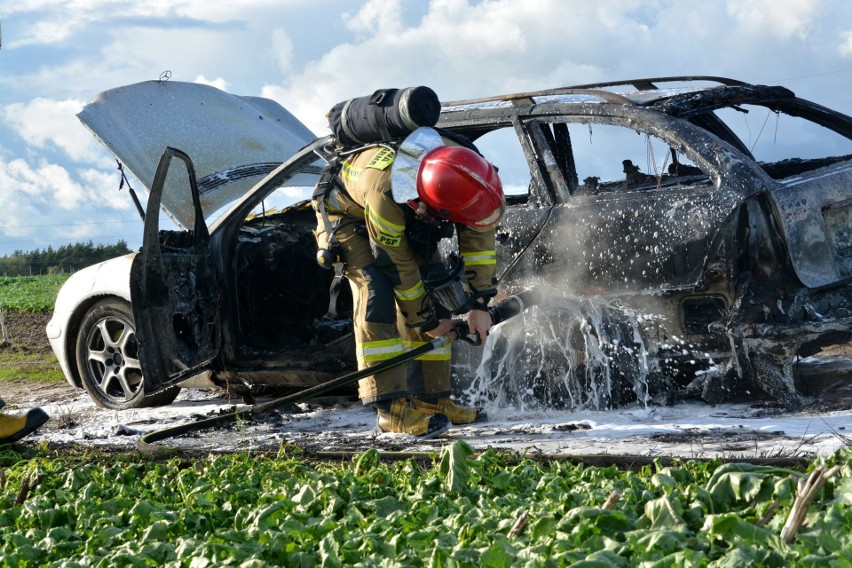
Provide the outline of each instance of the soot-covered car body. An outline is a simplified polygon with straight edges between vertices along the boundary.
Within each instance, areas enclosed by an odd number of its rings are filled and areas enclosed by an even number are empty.
[[[488,356],[478,374],[513,373],[529,377],[524,393],[550,405],[605,407],[635,399],[671,401],[677,394],[696,395],[715,403],[735,394],[764,391],[792,408],[801,402],[791,367],[796,356],[812,354],[828,345],[850,342],[852,318],[852,118],[798,98],[786,88],[750,85],[724,78],[696,77],[635,80],[444,103],[438,126],[468,136],[499,169],[507,192],[508,212],[498,232],[498,274],[502,291],[534,286],[546,292],[543,309],[525,319],[524,326],[550,330],[550,337],[495,338],[496,347],[518,356]],[[119,89],[105,93],[80,116],[150,190],[143,248],[133,261],[126,301],[132,304],[139,361],[132,357],[137,383],[160,404],[180,381],[203,372],[215,384],[248,387],[256,385],[309,386],[348,369],[354,364],[347,322],[325,322],[332,274],[315,264],[314,214],[306,202],[273,211],[265,202],[294,186],[308,191],[319,175],[330,139],[312,140],[306,128],[285,124],[306,145],[277,159],[251,155],[267,143],[233,131],[215,139],[247,150],[236,158],[219,162],[212,148],[192,143],[199,97],[232,97],[206,87],[154,82],[139,100],[128,96],[123,113],[106,113]],[[62,291],[51,327],[54,347],[72,384],[103,383],[103,328],[93,311],[111,299],[94,285],[69,284],[74,290],[87,289],[87,299],[79,302]],[[154,110],[170,109],[154,143],[139,149],[133,131],[152,128],[129,112],[143,100]],[[116,408],[150,402],[135,389],[119,389],[99,402]],[[185,230],[159,231],[157,210],[161,203]],[[268,110],[277,106],[269,100],[243,99]],[[242,119],[265,120],[253,107]],[[102,112],[112,117],[99,126],[93,117]],[[207,226],[215,209],[225,211]],[[479,357],[457,349],[459,358]],[[238,178],[245,186],[226,190]],[[105,358],[118,370],[118,359]]]
[[[767,393],[791,408],[801,403],[791,368],[796,356],[814,354],[827,345],[848,343],[852,334],[852,220],[851,118],[800,99],[786,88],[749,85],[723,78],[698,78],[689,81],[652,79],[571,88],[443,106],[442,124],[480,141],[499,124],[511,126],[520,141],[531,175],[528,193],[512,196],[498,251],[502,285],[531,280],[566,293],[568,310],[554,309],[540,316],[550,334],[536,336],[538,356],[496,358],[488,372],[524,375],[515,362],[527,367],[531,397],[576,405],[606,406],[637,398],[667,400],[679,394],[700,396],[713,403],[731,396]],[[690,88],[706,79],[718,81],[714,86]]]

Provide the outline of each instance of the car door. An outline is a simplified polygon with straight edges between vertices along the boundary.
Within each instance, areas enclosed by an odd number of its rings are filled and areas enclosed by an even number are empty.
[[[536,273],[557,276],[579,293],[593,295],[640,289],[674,289],[692,286],[699,280],[717,229],[729,216],[741,199],[737,193],[717,190],[718,172],[700,168],[671,147],[684,145],[674,141],[666,141],[643,131],[638,124],[616,119],[562,116],[530,119],[525,125],[535,143],[537,131],[543,133],[539,153],[544,161],[553,165],[549,169],[557,203],[529,256],[535,261]]]
[[[839,165],[821,169],[810,175],[794,177],[784,181],[770,193],[786,237],[786,241],[792,263],[798,277],[807,287],[816,288],[833,285],[852,278],[852,189],[852,161]]]
[[[497,276],[502,285],[511,286],[518,282],[531,271],[530,260],[536,254],[530,254],[542,229],[546,225],[554,204],[563,198],[566,191],[564,182],[554,169],[554,161],[541,155],[551,151],[540,130],[529,134],[522,128],[521,123],[517,118],[489,121],[486,116],[451,129],[472,139],[480,152],[498,169],[507,203],[505,216],[497,230]]]
[[[220,298],[216,272],[211,260],[210,237],[204,218],[193,164],[189,156],[178,149],[167,147],[159,162],[148,199],[142,249],[135,258],[131,270],[131,299],[140,347],[139,357],[144,377],[144,393],[151,395],[209,368],[219,352],[221,342],[218,311]],[[190,194],[194,212],[194,222],[191,230],[161,231],[159,227],[159,209],[167,179],[170,185],[182,184],[185,191]]]

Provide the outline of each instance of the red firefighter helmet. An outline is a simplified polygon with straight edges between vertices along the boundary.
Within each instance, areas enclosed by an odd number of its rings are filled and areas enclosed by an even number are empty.
[[[501,181],[494,166],[474,151],[462,146],[440,146],[428,152],[423,158],[417,174],[417,193],[420,199],[435,215],[467,226],[473,229],[485,230],[493,227],[501,221],[505,208],[505,202]]]

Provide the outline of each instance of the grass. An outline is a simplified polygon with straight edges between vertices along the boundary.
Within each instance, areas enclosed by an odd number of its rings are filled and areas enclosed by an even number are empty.
[[[65,380],[61,370],[54,356],[50,354],[31,352],[13,348],[0,350],[0,386],[3,382],[12,381],[60,382]]]
[[[48,274],[33,276],[0,276],[0,309],[7,314],[11,311],[29,313],[49,313],[53,310],[56,297],[60,288],[71,274]],[[25,345],[18,345],[13,336],[11,346],[2,343],[3,337],[0,338],[0,383],[11,381],[62,382],[64,378],[55,358],[52,354],[29,350]]]

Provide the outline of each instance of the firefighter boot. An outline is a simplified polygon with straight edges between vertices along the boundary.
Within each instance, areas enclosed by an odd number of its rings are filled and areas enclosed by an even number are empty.
[[[388,411],[378,410],[378,428],[384,432],[403,433],[425,438],[430,438],[445,432],[449,427],[449,421],[446,416],[438,413],[427,414],[412,408],[405,398],[392,400]]]
[[[34,431],[49,420],[49,416],[40,408],[33,408],[23,414],[19,415],[12,415],[0,414],[0,444],[5,443],[11,443],[19,440]]]
[[[418,399],[414,399],[413,404],[415,409],[423,413],[430,414],[442,414],[446,416],[452,424],[459,425],[485,421],[487,417],[486,413],[480,408],[471,408],[460,406],[447,397],[431,401],[426,401]]]

